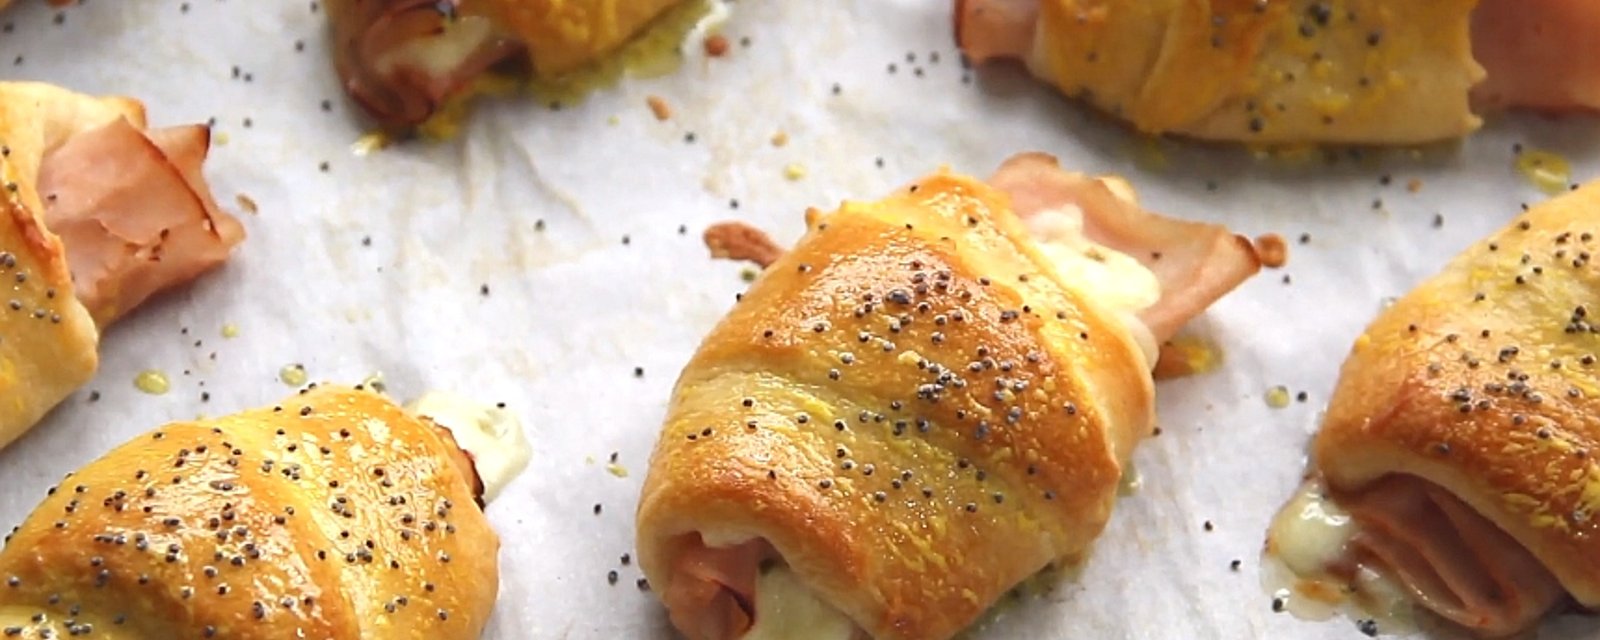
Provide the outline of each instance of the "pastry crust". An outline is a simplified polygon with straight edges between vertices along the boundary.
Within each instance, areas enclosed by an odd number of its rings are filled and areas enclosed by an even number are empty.
[[[467,10],[473,10],[473,1],[478,2],[526,47],[537,75],[541,77],[553,77],[577,70],[612,52],[643,31],[650,23],[684,0],[467,0]]]
[[[473,465],[445,431],[368,391],[319,387],[280,404],[214,420],[168,425],[129,443],[66,478],[8,540],[0,560],[0,626],[22,624],[25,638],[39,637],[45,628],[65,638],[73,625],[86,625],[121,639],[280,638],[478,638],[497,594],[497,538],[480,509]],[[36,614],[44,614],[44,623],[27,623]]]
[[[120,98],[92,98],[47,85],[31,83],[0,83],[0,172],[3,176],[4,192],[0,192],[0,298],[0,383],[0,449],[14,440],[75,389],[88,381],[97,366],[97,329],[87,310],[77,301],[64,247],[58,237],[43,226],[44,205],[36,187],[42,161],[46,153],[77,133],[96,128],[121,117],[144,127],[144,110],[138,102]]]
[[[1154,414],[1148,364],[1125,324],[1057,280],[999,191],[972,179],[941,172],[877,203],[849,203],[833,214],[809,213],[807,236],[772,265],[706,340],[681,375],[644,487],[638,523],[641,565],[658,591],[671,590],[676,560],[695,547],[765,539],[814,592],[876,638],[950,638],[1015,584],[1049,564],[1081,555],[1108,519],[1122,470],[1133,445],[1152,428]]]
[[[1154,0],[1118,2],[1099,0],[962,0],[956,3],[957,37],[963,49],[978,60],[1013,57],[1027,63],[1035,75],[1150,134],[1173,133],[1202,139],[1267,143],[1354,143],[1411,144],[1458,137],[1476,129],[1481,121],[1470,110],[1469,91],[1485,74],[1473,58],[1469,27],[1475,0],[1443,0],[1400,4],[1378,0],[1229,0]]]
[[[1583,606],[1600,606],[1600,440],[1600,329],[1590,324],[1600,281],[1589,255],[1600,248],[1595,212],[1600,206],[1600,184],[1593,184],[1535,207],[1492,236],[1476,244],[1381,315],[1358,340],[1343,369],[1325,421],[1314,445],[1314,462],[1335,491],[1356,492],[1390,474],[1413,475],[1443,487],[1526,546]]]

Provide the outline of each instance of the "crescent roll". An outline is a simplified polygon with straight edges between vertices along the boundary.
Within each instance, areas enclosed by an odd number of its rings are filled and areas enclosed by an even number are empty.
[[[0,245],[0,448],[10,443],[95,373],[98,332],[155,294],[190,280],[222,263],[244,234],[238,222],[219,209],[200,170],[209,149],[209,130],[202,125],[148,130],[142,105],[130,99],[89,97],[45,84],[0,82]]]
[[[1048,565],[1080,557],[1108,519],[1130,451],[1154,426],[1152,370],[1159,342],[1259,268],[1250,244],[1219,226],[1173,220],[1139,209],[1126,182],[1065,172],[1049,157],[1033,153],[1010,160],[988,183],[948,172],[935,173],[875,203],[847,203],[835,213],[808,212],[806,237],[776,259],[709,336],[680,375],[643,489],[636,531],[641,565],[679,630],[692,640],[762,639],[789,625],[817,631],[812,637],[938,640],[965,628],[1007,590]]]
[[[278,405],[213,420],[168,425],[134,440],[68,476],[7,539],[0,556],[0,636],[33,639],[87,636],[121,640],[256,639],[316,638],[325,639],[478,638],[497,596],[497,538],[480,508],[481,487],[471,457],[457,446],[449,431],[414,416],[379,395],[353,388],[312,388]]]
[[[1359,337],[1345,364],[1312,452],[1314,486],[1280,517],[1269,537],[1269,548],[1307,581],[1345,585],[1361,572],[1376,574],[1398,585],[1419,607],[1484,636],[1505,636],[1532,626],[1541,616],[1572,601],[1586,608],[1600,606],[1600,380],[1600,326],[1590,316],[1600,282],[1590,254],[1600,248],[1596,211],[1600,209],[1600,184],[1593,184],[1531,208],[1494,235],[1478,242],[1385,311]]]
[[[1021,60],[1036,76],[1149,134],[1172,133],[1201,139],[1279,144],[1296,143],[1414,144],[1463,136],[1481,125],[1473,106],[1563,110],[1600,108],[1600,64],[1593,34],[1600,25],[1600,5],[1574,0],[1445,0],[1399,3],[1376,0],[1234,0],[1223,2],[1064,0],[956,0],[956,39],[972,61]]]
[[[526,66],[538,78],[554,78],[580,69],[613,52],[683,0],[629,0],[625,2],[598,2],[583,0],[332,0],[327,4],[333,30],[335,66],[348,92],[382,127],[404,131],[421,124],[453,98],[470,92],[474,81],[491,68],[503,64]]]

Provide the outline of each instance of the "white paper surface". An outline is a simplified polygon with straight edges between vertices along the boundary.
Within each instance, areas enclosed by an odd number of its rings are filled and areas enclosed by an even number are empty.
[[[216,149],[208,170],[220,199],[249,194],[260,214],[243,216],[251,236],[228,268],[137,312],[105,336],[100,376],[0,458],[0,523],[18,522],[59,476],[162,422],[270,403],[293,390],[276,379],[282,365],[302,362],[313,379],[355,382],[380,371],[402,399],[438,387],[508,404],[526,423],[535,451],[532,465],[488,511],[503,539],[501,594],[487,638],[667,638],[665,616],[654,596],[637,590],[631,513],[676,371],[744,285],[739,265],[709,261],[698,236],[707,224],[734,216],[765,228],[785,243],[799,236],[804,208],[875,197],[942,164],[983,176],[1014,151],[1047,150],[1075,169],[1125,174],[1157,211],[1226,222],[1244,234],[1277,231],[1292,241],[1290,265],[1249,282],[1193,326],[1222,345],[1227,364],[1216,373],[1160,385],[1163,433],[1134,454],[1143,488],[1124,499],[1081,573],[1051,594],[1004,608],[971,638],[1358,638],[1348,619],[1317,625],[1272,612],[1257,574],[1264,527],[1301,475],[1304,447],[1349,344],[1381,306],[1541,195],[1512,169],[1514,143],[1564,153],[1582,178],[1600,171],[1600,124],[1499,118],[1459,149],[1297,166],[1258,162],[1239,150],[1166,143],[1159,154],[1111,122],[1077,108],[1013,69],[984,69],[965,85],[945,0],[759,1],[737,2],[725,33],[751,43],[710,61],[693,44],[685,67],[665,79],[631,80],[555,112],[528,99],[482,103],[458,142],[404,145],[363,159],[349,150],[363,126],[339,91],[326,55],[325,17],[309,2],[98,0],[59,10],[28,0],[0,18],[0,78],[47,80],[83,91],[141,96],[157,125],[215,118],[227,142]],[[166,371],[174,387],[164,397],[142,394],[131,381],[146,368]],[[1310,399],[1274,411],[1262,396],[1280,383]],[[676,115],[659,123],[645,106],[649,94],[667,98]],[[1563,638],[1594,634],[1600,621],[1575,619]],[[630,475],[620,479],[606,470],[612,451]],[[791,163],[806,168],[800,181],[784,177]]]

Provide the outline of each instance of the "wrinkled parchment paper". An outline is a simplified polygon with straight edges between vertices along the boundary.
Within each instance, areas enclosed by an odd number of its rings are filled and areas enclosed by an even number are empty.
[[[522,418],[535,450],[532,465],[488,511],[503,539],[501,594],[487,638],[668,638],[664,613],[631,562],[634,503],[672,382],[700,339],[743,289],[742,266],[709,260],[698,236],[708,223],[734,217],[768,228],[783,243],[799,237],[804,208],[878,195],[942,164],[984,175],[1013,152],[1036,149],[1058,154],[1068,167],[1126,175],[1155,210],[1226,222],[1245,234],[1278,232],[1291,241],[1290,265],[1261,274],[1192,326],[1220,345],[1226,364],[1211,374],[1159,385],[1163,433],[1136,451],[1140,488],[1125,497],[1082,571],[1049,593],[1006,606],[970,634],[972,638],[1359,638],[1348,618],[1312,625],[1272,611],[1257,574],[1264,527],[1300,477],[1305,445],[1351,341],[1382,305],[1541,195],[1513,169],[1513,144],[1565,153],[1580,179],[1600,173],[1600,123],[1500,117],[1461,147],[1301,161],[1261,161],[1240,150],[1143,141],[1007,68],[965,72],[953,47],[946,0],[739,1],[722,30],[735,42],[725,59],[708,59],[694,42],[681,69],[666,77],[630,80],[557,110],[533,100],[491,100],[479,107],[458,141],[405,145],[361,158],[350,149],[365,126],[340,93],[326,57],[325,18],[311,1],[95,0],[60,10],[28,0],[0,17],[0,78],[47,80],[83,91],[141,96],[158,125],[215,119],[220,139],[208,170],[221,200],[247,195],[260,211],[242,214],[251,236],[227,268],[134,314],[105,337],[100,376],[0,458],[0,522],[18,522],[61,475],[162,422],[271,403],[293,390],[278,380],[282,366],[301,363],[313,380],[359,381],[379,371],[402,399],[436,387],[506,404]],[[131,383],[145,369],[168,373],[173,390],[156,397]],[[1276,384],[1308,397],[1275,410],[1263,399]],[[1600,620],[1573,618],[1556,637],[1593,635]],[[673,119],[657,122],[645,103],[654,94],[673,105]]]

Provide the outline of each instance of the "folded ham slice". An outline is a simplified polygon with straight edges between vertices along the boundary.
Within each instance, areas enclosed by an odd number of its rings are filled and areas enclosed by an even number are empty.
[[[1552,111],[1600,110],[1600,37],[1600,5],[1590,0],[1481,0],[1473,15],[1472,32],[1474,54],[1487,71],[1486,81],[1474,88],[1474,96],[1483,107],[1518,107]]]
[[[1351,540],[1353,555],[1378,573],[1393,576],[1403,583],[1417,602],[1452,622],[1490,636],[1509,635],[1527,628],[1565,598],[1565,592],[1554,576],[1517,541],[1451,493],[1415,476],[1394,474],[1351,495],[1335,495],[1335,499],[1350,513],[1357,528]]]
[[[1033,49],[1040,12],[1040,0],[956,0],[954,15],[957,41],[963,52],[972,62],[983,63],[1000,59],[1025,59]]]
[[[674,625],[692,638],[711,640],[739,638],[754,623],[757,574],[762,563],[776,554],[765,541],[753,540],[727,547],[713,548],[706,546],[698,536],[683,541],[685,548],[678,558],[673,570],[676,577],[661,598],[667,603]]]
[[[772,621],[802,610],[833,640],[863,637],[940,640],[963,629],[1006,590],[1047,565],[1079,558],[1109,517],[1123,463],[1152,426],[1154,345],[1260,269],[1253,246],[1220,226],[1174,220],[1141,209],[1125,181],[1066,172],[1049,155],[1025,154],[1006,162],[987,183],[945,172],[933,174],[875,203],[850,202],[834,212],[808,211],[809,234],[787,252],[749,226],[722,224],[707,231],[707,243],[718,256],[757,261],[767,269],[684,369],[641,497],[639,559],[678,628],[694,640],[764,639]]]
[[[1093,177],[1063,170],[1052,156],[1040,153],[1028,153],[1009,158],[988,182],[1009,195],[1015,212],[1027,222],[1044,212],[1072,208],[1081,218],[1081,231],[1086,240],[1135,259],[1154,274],[1160,283],[1160,300],[1138,311],[1138,316],[1159,342],[1169,339],[1191,319],[1257,272],[1262,265],[1251,242],[1221,225],[1168,217],[1140,208],[1131,185],[1117,177]]]
[[[223,263],[245,234],[240,223],[219,209],[200,171],[211,144],[209,128],[195,125],[141,132],[125,119],[117,119],[103,126],[71,136],[63,145],[46,154],[39,170],[38,189],[45,202],[45,225],[64,242],[78,298],[103,328],[156,293],[188,281]]]

